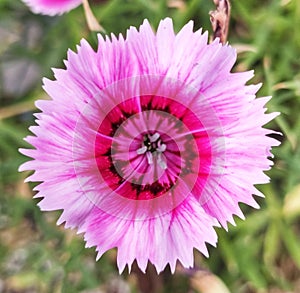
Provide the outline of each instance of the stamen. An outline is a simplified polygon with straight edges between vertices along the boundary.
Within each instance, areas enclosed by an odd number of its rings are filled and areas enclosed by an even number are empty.
[[[151,152],[147,152],[146,154],[148,162],[148,164],[151,164],[149,165],[153,164],[153,156]]]
[[[155,135],[149,136],[148,137],[150,141],[151,142],[155,142],[160,138],[160,134],[158,133],[153,134]]]
[[[164,170],[168,169],[167,168],[167,164],[166,163],[162,158],[162,154],[160,153],[158,153],[158,159],[157,161],[159,166]]]
[[[167,146],[165,145],[167,144],[161,144],[161,141],[158,142],[158,146],[157,150],[160,152],[164,152],[165,151]]]
[[[156,157],[158,165],[164,170],[167,169],[167,165],[166,161],[162,159],[162,153],[167,150],[167,145],[162,143],[161,139],[160,138],[160,134],[156,132],[155,134],[151,135],[145,135],[144,137],[142,146],[136,151],[138,155],[145,154],[146,154],[147,160],[149,165],[153,165],[153,158]]]
[[[137,150],[137,154],[143,154],[147,151],[147,147],[145,146],[143,146]]]

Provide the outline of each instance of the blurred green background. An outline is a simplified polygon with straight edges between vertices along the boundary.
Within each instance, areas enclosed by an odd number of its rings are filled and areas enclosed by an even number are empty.
[[[82,292],[86,293],[107,292],[201,292],[209,293],[300,292],[300,0],[232,0],[232,12],[229,42],[239,50],[238,61],[234,71],[254,69],[256,74],[253,83],[264,82],[258,96],[272,95],[273,99],[268,104],[269,111],[279,111],[283,113],[267,126],[283,133],[282,145],[272,150],[275,155],[273,170],[266,172],[271,178],[271,184],[257,187],[266,195],[265,199],[257,198],[262,209],[256,210],[240,205],[246,216],[246,222],[236,219],[237,227],[229,226],[229,233],[218,228],[219,242],[217,248],[209,247],[211,257],[207,259],[196,253],[196,269],[190,271],[178,269],[174,276],[167,270],[158,277],[150,266],[146,277],[135,268],[132,274],[125,273],[119,276],[116,268],[115,251],[108,252],[96,263],[94,249],[85,249],[83,239],[74,232],[55,225],[60,212],[41,213],[32,197],[32,186],[22,182],[28,174],[17,173],[18,166],[27,159],[18,153],[18,147],[28,147],[22,138],[29,134],[28,126],[34,124],[34,100],[46,97],[41,87],[41,77],[53,78],[50,67],[62,67],[68,47],[74,50],[83,36],[96,47],[96,34],[88,31],[81,6],[67,14],[57,17],[50,17],[32,14],[21,1],[0,0],[0,197],[0,292]],[[140,25],[145,17],[156,27],[160,19],[171,15],[177,32],[188,20],[193,19],[196,27],[211,31],[208,12],[215,9],[213,1],[203,0],[172,1],[146,0],[99,0],[90,3],[94,13],[108,33],[124,33],[130,25]]]

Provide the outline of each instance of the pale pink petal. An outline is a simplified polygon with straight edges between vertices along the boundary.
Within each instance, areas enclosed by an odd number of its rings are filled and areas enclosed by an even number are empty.
[[[71,10],[75,8],[81,4],[83,0],[22,0],[23,2],[27,4],[34,13],[48,15],[52,16],[58,14],[62,14]]]

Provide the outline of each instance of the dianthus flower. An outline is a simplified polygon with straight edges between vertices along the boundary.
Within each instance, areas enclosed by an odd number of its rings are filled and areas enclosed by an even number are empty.
[[[186,24],[178,34],[174,34],[172,20],[168,18],[161,21],[155,34],[146,20],[138,30],[132,26],[128,31],[126,39],[112,35],[111,39],[98,36],[98,48],[96,53],[84,39],[75,53],[69,50],[65,69],[54,69],[55,81],[44,79],[44,88],[53,100],[41,100],[36,103],[41,112],[36,114],[38,126],[29,128],[34,135],[25,138],[35,149],[21,149],[22,153],[34,159],[23,164],[19,169],[36,171],[26,181],[42,182],[34,189],[38,192],[34,197],[43,198],[38,204],[42,210],[63,210],[58,222],[83,233],[88,247],[95,246],[99,257],[108,250],[114,247],[118,248],[117,263],[121,273],[127,264],[130,268],[135,258],[140,269],[144,271],[149,260],[160,273],[168,263],[173,273],[178,259],[185,268],[193,266],[193,248],[197,249],[207,256],[206,243],[216,245],[217,237],[213,227],[220,224],[226,228],[228,222],[234,223],[233,215],[244,217],[239,207],[239,201],[257,208],[253,194],[261,195],[253,185],[267,183],[269,178],[262,172],[270,168],[270,149],[279,143],[269,136],[273,131],[261,127],[275,117],[277,113],[265,114],[264,106],[269,98],[254,98],[260,85],[244,85],[253,76],[253,72],[231,73],[232,67],[236,60],[236,52],[232,47],[220,44],[218,40],[208,45],[208,35],[200,30],[193,33],[193,22]]]
[[[75,8],[81,4],[83,0],[21,0],[29,6],[31,10],[35,13],[53,16],[53,15],[62,14],[71,10]]]

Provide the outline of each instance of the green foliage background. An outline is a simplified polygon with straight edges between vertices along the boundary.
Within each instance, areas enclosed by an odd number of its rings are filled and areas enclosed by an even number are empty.
[[[274,149],[274,168],[266,173],[271,177],[271,183],[258,188],[266,195],[265,199],[257,198],[262,209],[254,210],[242,205],[247,220],[236,219],[237,227],[230,226],[228,233],[218,228],[219,239],[218,248],[210,248],[210,258],[206,259],[196,253],[196,266],[202,274],[180,270],[172,277],[167,270],[159,277],[149,271],[144,282],[154,286],[148,291],[139,285],[142,278],[139,273],[118,275],[115,262],[115,251],[108,251],[100,261],[96,262],[94,249],[85,249],[82,237],[55,224],[60,212],[41,213],[36,205],[37,201],[32,199],[32,186],[22,182],[28,174],[18,174],[18,166],[27,159],[18,153],[18,147],[28,147],[22,138],[29,134],[28,126],[34,124],[34,100],[46,97],[41,87],[41,77],[53,78],[50,67],[62,67],[68,47],[76,51],[76,46],[83,37],[96,47],[96,34],[89,32],[85,21],[82,6],[60,17],[50,17],[32,14],[21,1],[0,0],[0,216],[0,292],[140,292],[205,292],[221,293],[226,291],[206,291],[192,282],[193,278],[213,285],[217,275],[233,293],[268,292],[300,292],[300,92],[300,0],[232,0],[232,12],[229,42],[240,51],[235,71],[255,69],[255,77],[252,82],[264,82],[259,96],[272,95],[273,99],[268,104],[269,110],[283,113],[267,126],[283,133],[281,146]],[[201,0],[178,1],[152,0],[109,0],[91,2],[92,9],[108,33],[125,33],[130,25],[139,26],[144,18],[148,18],[155,28],[161,18],[172,16],[177,32],[188,20],[193,19],[196,27],[211,31],[208,12],[214,9],[213,1]],[[180,4],[178,8],[170,7],[170,2]],[[119,284],[122,289],[113,289]]]

